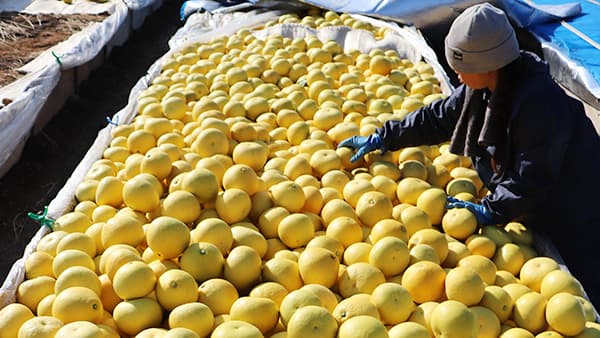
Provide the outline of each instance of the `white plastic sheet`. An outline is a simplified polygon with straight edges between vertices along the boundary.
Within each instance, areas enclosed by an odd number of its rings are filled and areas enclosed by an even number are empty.
[[[106,12],[110,15],[101,22],[96,23],[73,35],[68,39],[42,53],[36,58],[19,69],[27,75],[4,87],[0,88],[0,99],[9,99],[12,103],[0,108],[0,176],[4,175],[19,157],[23,146],[30,134],[40,111],[60,80],[62,71],[78,67],[94,59],[104,48],[108,46],[111,40],[127,22],[128,15],[135,11],[141,11],[145,8],[152,7],[162,4],[162,0],[114,0],[103,3],[98,3],[91,1],[76,1],[71,5],[55,0],[12,0],[0,2],[0,12],[15,11],[32,14],[42,13],[63,14],[73,14],[77,13],[96,14]]]

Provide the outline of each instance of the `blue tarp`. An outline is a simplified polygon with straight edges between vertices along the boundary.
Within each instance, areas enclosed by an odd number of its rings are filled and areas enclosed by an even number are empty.
[[[514,21],[520,23],[538,39],[547,48],[551,48],[567,61],[572,63],[572,66],[580,66],[590,74],[575,73],[572,75],[579,78],[568,79],[562,78],[566,81],[583,82],[586,88],[594,95],[596,99],[600,101],[600,1],[594,0],[580,1],[575,3],[571,0],[537,0],[533,1],[505,0],[505,9]],[[536,6],[541,10],[552,8],[570,9],[570,12],[561,12],[554,20],[530,20],[535,17],[539,18],[545,15],[540,11],[527,17],[527,10],[523,9],[524,5]],[[580,10],[578,14],[576,10],[577,6]],[[546,13],[548,19],[551,15]],[[563,65],[562,70],[567,69]],[[564,16],[560,19],[560,14]]]

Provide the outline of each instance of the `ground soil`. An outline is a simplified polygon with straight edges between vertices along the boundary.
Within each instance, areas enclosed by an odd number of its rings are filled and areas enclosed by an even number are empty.
[[[0,13],[0,88],[23,76],[17,69],[39,56],[38,55],[70,37],[84,28],[105,19],[109,13],[95,14],[74,14],[68,15],[46,14],[32,14],[13,12]]]
[[[3,284],[13,263],[22,256],[26,245],[40,226],[26,216],[28,212],[38,212],[48,205],[65,183],[96,137],[98,131],[106,126],[106,116],[111,116],[126,105],[131,89],[155,61],[168,51],[168,39],[184,24],[179,19],[179,9],[183,1],[165,0],[163,6],[147,18],[142,27],[134,32],[123,46],[114,48],[110,56],[102,66],[93,71],[89,78],[81,84],[76,93],[44,128],[27,141],[21,159],[7,174],[0,179],[0,237],[2,241],[0,248],[0,280]],[[0,54],[1,63],[4,54]]]

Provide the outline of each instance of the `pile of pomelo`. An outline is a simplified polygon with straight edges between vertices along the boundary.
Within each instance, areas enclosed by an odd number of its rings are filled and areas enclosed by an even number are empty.
[[[389,119],[401,119],[408,113],[443,96],[431,66],[421,61],[414,64],[392,50],[346,51],[337,43],[311,37],[292,39],[274,35],[260,41],[246,28],[236,34],[190,45],[163,62],[162,72],[139,97],[135,121],[112,128],[113,141],[77,188],[75,209],[55,221],[53,232],[43,237],[25,263],[26,279],[18,286],[17,301],[0,310],[0,337],[231,337],[242,338],[413,337],[600,337],[600,326],[579,282],[549,257],[538,256],[532,246],[532,235],[520,222],[481,227],[467,209],[446,209],[446,195],[475,202],[487,193],[468,158],[449,153],[447,145],[409,147],[393,152],[370,154],[355,164],[348,161],[353,151],[336,145],[351,135],[369,135]],[[345,24],[358,29],[370,29],[378,36],[395,33],[328,11],[322,16],[283,15],[278,22],[294,22],[316,27]]]

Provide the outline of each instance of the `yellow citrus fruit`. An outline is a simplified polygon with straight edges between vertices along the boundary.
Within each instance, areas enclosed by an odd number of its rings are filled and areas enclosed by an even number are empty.
[[[494,338],[498,337],[501,331],[501,325],[500,321],[493,311],[487,308],[482,306],[473,306],[469,308],[474,314],[479,325],[477,337],[485,337]]]
[[[223,175],[223,187],[226,189],[230,189],[235,188],[243,190],[251,196],[255,194],[258,190],[259,182],[259,178],[256,173],[256,170],[246,164],[240,163],[236,163],[226,169]]]
[[[368,180],[358,179],[354,179],[343,186],[342,193],[344,198],[352,207],[356,207],[358,200],[363,194],[367,192],[376,190],[373,184]]]
[[[478,196],[478,192],[477,188],[472,179],[465,177],[459,177],[457,178],[453,178],[447,183],[446,188],[446,193],[450,196],[454,196],[461,192],[465,192],[469,193],[474,196]],[[450,170],[451,173],[456,167]]]
[[[169,313],[168,322],[170,329],[179,328],[185,328],[191,330],[200,337],[205,337],[209,335],[213,328],[214,320],[213,314],[210,308],[205,304],[198,302],[192,302],[190,303],[182,304],[176,307]]]
[[[392,219],[385,219],[376,223],[371,230],[369,237],[372,243],[377,243],[381,239],[387,236],[390,236],[398,238],[405,242],[408,242],[408,233],[406,227],[400,222],[396,220]]]
[[[404,322],[393,326],[388,330],[389,338],[427,338],[432,337],[427,330],[423,325],[413,322]]]
[[[495,264],[489,259],[483,256],[477,255],[472,255],[463,258],[458,262],[458,266],[463,267],[469,267],[476,271],[480,276],[484,283],[491,285],[495,282],[497,269]]]
[[[432,227],[431,221],[427,213],[421,209],[415,206],[409,205],[400,211],[400,217],[399,221],[403,223],[406,228],[409,238],[418,231],[423,229],[427,229]]]
[[[410,260],[409,250],[407,244],[402,240],[396,237],[390,236],[385,236],[375,243],[369,253],[369,263],[379,269],[387,277],[397,275],[402,273],[408,265]]]
[[[41,238],[36,247],[36,251],[41,251],[49,254],[54,257],[56,254],[56,248],[61,238],[67,235],[67,231],[55,230],[52,232],[47,234]]]
[[[561,334],[567,336],[576,336],[584,330],[586,321],[585,313],[583,307],[574,295],[564,292],[559,292],[549,298],[545,308],[545,317],[549,325],[555,330]]]
[[[405,203],[413,205],[416,205],[417,200],[421,193],[430,188],[432,186],[427,182],[421,179],[413,177],[407,177],[401,179],[398,183],[396,193],[398,199],[401,203]]]
[[[312,337],[319,338],[336,337],[338,325],[332,314],[327,311],[324,307],[312,305],[308,305],[298,309],[290,319],[287,326],[287,337],[308,338]]]
[[[522,266],[519,273],[519,277],[521,282],[533,290],[539,292],[542,280],[549,272],[560,269],[560,267],[556,261],[553,258],[542,256],[531,259],[525,262]]]
[[[533,290],[530,289],[530,288],[523,284],[517,281],[518,282],[510,283],[502,287],[509,295],[512,300],[513,304],[519,297]]]
[[[275,206],[281,206],[285,208],[290,212],[299,212],[303,207],[305,203],[306,198],[303,190],[301,186],[292,181],[284,181],[279,183],[272,186],[269,190],[271,194]]]
[[[483,306],[493,311],[498,318],[501,322],[505,322],[511,316],[514,305],[514,302],[509,293],[503,288],[499,286],[495,285],[489,285],[485,287],[484,293],[479,305]]]
[[[72,266],[72,267],[65,269],[56,280],[55,287],[55,294],[58,294],[69,287],[78,286],[86,287],[90,289],[100,296],[102,287],[100,280],[95,272],[86,267],[78,266]]]
[[[314,293],[306,289],[298,289],[290,292],[284,297],[279,308],[280,314],[280,319],[285,326],[293,315],[299,308],[310,305],[321,306],[321,301],[318,296]]]
[[[56,296],[55,294],[50,294],[42,299],[38,304],[36,311],[37,316],[52,316],[52,304]]]
[[[247,322],[257,327],[264,334],[271,330],[276,326],[279,319],[279,313],[277,305],[274,301],[268,298],[256,297],[249,297],[247,296],[238,298],[232,305],[229,313],[231,320],[239,320]],[[257,314],[261,314],[258,317]]]
[[[153,220],[146,229],[146,238],[148,246],[162,259],[169,259],[178,257],[188,246],[190,241],[190,232],[188,227],[181,221],[175,218],[167,216],[162,216]]]
[[[292,213],[292,214],[285,216],[280,222],[277,228],[278,236],[285,245],[290,248],[296,248],[304,246],[314,237],[314,233],[315,231],[313,223],[309,217],[303,213]]]
[[[231,249],[233,242],[233,235],[230,226],[222,220],[217,218],[208,218],[200,221],[190,233],[192,243],[206,242],[214,244],[221,252],[225,256]]]
[[[257,228],[253,224],[249,227],[243,226],[240,224],[248,224],[246,223],[236,223],[241,225],[236,225],[231,228],[233,239],[233,246],[247,245],[255,249],[261,258],[264,256],[267,250],[267,243],[264,237]]]
[[[182,190],[179,191],[174,191],[168,194],[163,200],[160,207],[161,215],[175,218],[186,224],[191,224],[200,217],[201,207],[197,197],[190,192]]]
[[[34,317],[33,312],[26,306],[20,303],[10,303],[0,310],[0,332],[2,332],[2,335],[8,337],[17,337],[19,329],[25,322]]]
[[[58,277],[65,270],[69,267],[74,266],[81,266],[86,267],[95,272],[95,264],[93,260],[89,255],[84,252],[80,250],[72,249],[67,249],[57,254],[53,261],[53,271],[54,275]]]
[[[285,258],[275,256],[263,264],[262,271],[262,279],[265,281],[275,282],[285,287],[289,292],[300,288],[303,284],[303,283],[298,262]],[[337,269],[336,271],[336,278],[337,276]]]
[[[109,205],[115,207],[119,207],[123,202],[122,192],[123,186],[123,182],[116,177],[112,176],[104,177],[100,180],[96,189],[95,202],[99,205]]]
[[[446,211],[442,219],[442,227],[445,233],[459,240],[464,240],[468,237],[474,233],[477,228],[477,221],[474,215],[469,211],[465,208],[454,208]]]
[[[101,283],[102,289],[100,296],[103,306],[106,311],[110,311],[112,312],[114,308],[118,303],[123,300],[118,296],[114,290],[113,286],[112,281],[106,274],[103,274],[98,277]]]
[[[179,258],[180,268],[192,275],[197,282],[201,283],[209,279],[221,276],[223,270],[224,258],[218,247],[211,243],[205,242],[200,242],[198,243],[193,243],[188,246]]]
[[[77,211],[72,211],[61,216],[56,219],[53,226],[53,231],[77,232],[84,232],[92,224],[90,218],[85,214],[81,212]]]
[[[446,235],[439,231],[433,228],[428,228],[419,230],[412,235],[409,239],[408,244],[408,248],[411,249],[415,246],[419,244],[425,244],[429,245],[434,248],[439,258],[439,262],[443,262],[446,258],[448,254],[448,241]]]
[[[515,302],[513,309],[512,318],[519,328],[521,327],[533,333],[538,333],[542,331],[546,325],[546,318],[545,311],[548,300],[539,293],[535,291],[531,291],[520,296]]]
[[[139,261],[133,261],[123,264],[116,272],[112,280],[112,284],[115,292],[119,298],[126,300],[143,297],[154,291],[156,283],[156,276],[153,271],[145,262]]]
[[[144,297],[121,302],[117,305],[113,311],[113,317],[120,332],[134,336],[143,331],[150,328],[157,328],[161,326],[163,315],[163,311],[159,303],[152,298]]]
[[[370,295],[368,294],[355,294],[340,301],[333,310],[332,314],[339,325],[351,318],[354,317],[363,315],[370,316],[379,320],[380,316],[377,306],[371,302]]]
[[[448,241],[448,254],[446,258],[442,263],[443,268],[453,268],[457,266],[458,262],[461,259],[472,254],[469,250],[466,245],[459,241]]]
[[[392,218],[392,211],[393,207],[392,202],[385,194],[377,191],[370,191],[362,194],[359,198],[356,204],[356,213],[363,224],[368,227],[373,227],[378,222],[384,219]]]
[[[191,150],[203,157],[209,157],[216,154],[227,154],[229,150],[229,143],[228,139],[226,135],[223,131],[213,127],[209,127],[200,131],[195,139],[191,145]]]
[[[388,334],[384,324],[374,317],[361,315],[353,317],[345,321],[339,326],[338,335],[339,338],[361,337],[366,337],[381,338],[388,337]]]
[[[271,299],[273,301],[274,301],[278,308],[280,307],[283,300],[288,293],[288,290],[281,284],[274,282],[266,281],[268,282],[263,282],[253,287],[249,294],[250,297],[259,297]]]
[[[343,216],[352,218],[358,221],[358,217],[355,212],[353,207],[347,202],[339,198],[335,198],[325,203],[321,211],[321,217],[323,218],[324,224],[329,224],[335,219]],[[337,193],[337,190],[333,189],[336,193]],[[325,200],[325,194],[324,196],[324,202]]]
[[[98,337],[103,333],[98,326],[92,323],[85,321],[78,321],[74,322],[68,323],[61,327],[55,334],[55,338],[61,338],[76,337],[87,338]]]
[[[219,184],[217,176],[213,172],[208,169],[202,168],[196,168],[186,173],[181,182],[181,188],[186,191],[192,193],[197,198],[200,203],[204,203],[214,201],[219,190]]]
[[[39,316],[30,319],[24,322],[18,330],[18,335],[14,337],[22,338],[39,337],[48,338],[55,337],[56,332],[65,324],[59,320],[60,319],[50,316]]]
[[[225,261],[224,270],[224,277],[234,285],[240,291],[249,289],[260,279],[261,273],[261,266],[262,262],[260,257],[257,252],[253,248],[246,246],[239,246],[232,249]]]
[[[234,163],[247,165],[255,171],[263,170],[262,169],[268,159],[269,152],[267,147],[264,143],[257,141],[252,141],[250,142],[241,142],[234,147],[233,151],[232,156]]]
[[[513,243],[507,243],[499,247],[498,247],[493,258],[492,259],[496,266],[498,270],[503,270],[508,271],[514,275],[518,275],[522,266],[525,261],[525,257],[521,251],[519,246]]]
[[[144,233],[143,224],[147,222],[147,218],[142,219],[128,214],[122,213],[121,214],[117,213],[103,225],[101,235],[102,247],[107,248],[116,244],[126,244],[135,247],[144,241]]]
[[[307,248],[299,255],[298,263],[299,271],[303,281],[306,284],[319,284],[327,287],[331,287],[337,282],[337,272],[339,268],[339,260],[335,254],[328,250],[323,248],[314,247],[312,248]]]
[[[542,280],[540,287],[540,293],[548,298],[560,292],[566,292],[578,296],[583,297],[584,293],[583,287],[579,281],[572,275],[568,271],[562,270],[554,270],[549,272]]]
[[[418,305],[415,309],[411,314],[408,320],[410,322],[418,323],[419,324],[426,328],[430,335],[430,336],[434,336],[431,326],[431,315],[435,309],[439,304],[438,302],[430,301],[431,302],[426,302]]]
[[[224,279],[219,278],[215,278],[204,281],[198,288],[198,300],[209,307],[214,315],[228,314],[231,306],[231,305],[239,296],[236,288],[232,283]]]
[[[167,310],[171,310],[179,305],[195,301],[198,297],[198,286],[193,276],[185,271],[177,269],[173,269],[164,272],[158,279],[155,290],[157,299],[161,306]]]
[[[412,299],[412,296],[406,288],[399,284],[390,282],[382,283],[374,289],[370,297],[370,301],[377,307],[382,322],[387,325],[395,325],[407,320],[416,306]]]
[[[479,323],[478,322],[476,316],[466,305],[454,300],[447,300],[437,305],[431,316],[431,327],[433,332],[436,337],[449,337],[474,338],[478,336]]]
[[[41,276],[45,276],[54,277],[52,268],[52,264],[54,257],[48,253],[44,251],[35,251],[28,255],[25,261],[25,275],[27,279],[32,279]]]
[[[401,278],[401,283],[411,294],[414,300],[418,305],[426,302],[439,300],[443,297],[446,273],[439,265],[429,261],[421,261],[407,267]]]
[[[194,331],[190,329],[181,327],[176,327],[178,328],[173,328],[169,329],[164,335],[163,338],[197,338],[201,337]]]
[[[231,337],[248,338],[260,338],[264,337],[260,330],[252,324],[243,321],[237,320],[228,320],[215,327],[211,335],[211,338],[227,338]]]
[[[485,291],[485,284],[477,272],[469,267],[456,267],[447,272],[445,283],[445,290],[448,299],[458,301],[468,306],[477,305],[481,300]]]
[[[338,303],[338,299],[336,295],[331,289],[319,284],[306,284],[300,288],[306,290],[307,290],[317,295],[321,302],[321,306],[325,307],[331,314]]]
[[[421,209],[427,213],[432,224],[438,225],[442,223],[442,219],[446,210],[446,194],[441,188],[431,187],[422,192],[417,199],[416,206]]]
[[[347,248],[354,243],[360,242],[362,239],[362,230],[360,225],[356,218],[345,216],[341,216],[334,219],[327,225],[326,232],[326,236],[334,238],[340,242],[344,248]]]
[[[360,262],[350,265],[345,269],[339,277],[337,286],[341,295],[346,298],[359,293],[365,293],[369,294],[379,285],[385,282],[385,276],[379,269],[367,263]]]
[[[514,243],[526,245],[531,245],[533,242],[533,236],[531,232],[521,223],[517,222],[510,222],[505,225],[504,229],[509,235]]]
[[[219,217],[229,224],[233,224],[241,221],[249,215],[251,208],[251,200],[249,195],[243,190],[236,188],[231,188],[221,192],[217,195],[216,204],[216,209]]]
[[[496,247],[500,247],[503,245],[511,242],[511,238],[504,228],[494,225],[486,225],[481,228],[480,233],[484,236],[490,238],[496,245]]]
[[[496,245],[494,241],[487,237],[479,234],[471,234],[465,241],[465,243],[470,252],[474,255],[480,255],[490,259],[492,259],[496,251]]]
[[[499,338],[535,338],[533,334],[530,332],[522,328],[514,327],[508,329],[500,334]]]
[[[138,174],[124,183],[123,190],[123,200],[126,206],[134,210],[145,212],[150,212],[159,206],[160,196],[161,195],[156,188],[156,183],[160,184],[158,180],[153,176],[151,175]]]
[[[120,248],[115,246],[115,250],[111,250],[102,255],[100,262],[100,270],[103,270],[103,273],[106,273],[111,280],[118,269],[120,267],[124,264],[130,261],[141,261],[142,259],[136,249],[129,246],[125,246],[131,249]],[[109,247],[110,249],[114,247]]]
[[[98,295],[90,289],[85,287],[76,286],[68,288],[57,294],[52,306],[52,315],[61,321],[66,324],[71,322],[83,320],[98,323],[102,319],[103,313],[103,305]]]
[[[370,252],[373,247],[374,246],[370,244],[365,242],[355,242],[348,246],[343,252],[343,263],[346,265],[350,265],[355,263],[362,262],[369,263],[369,256]]]

